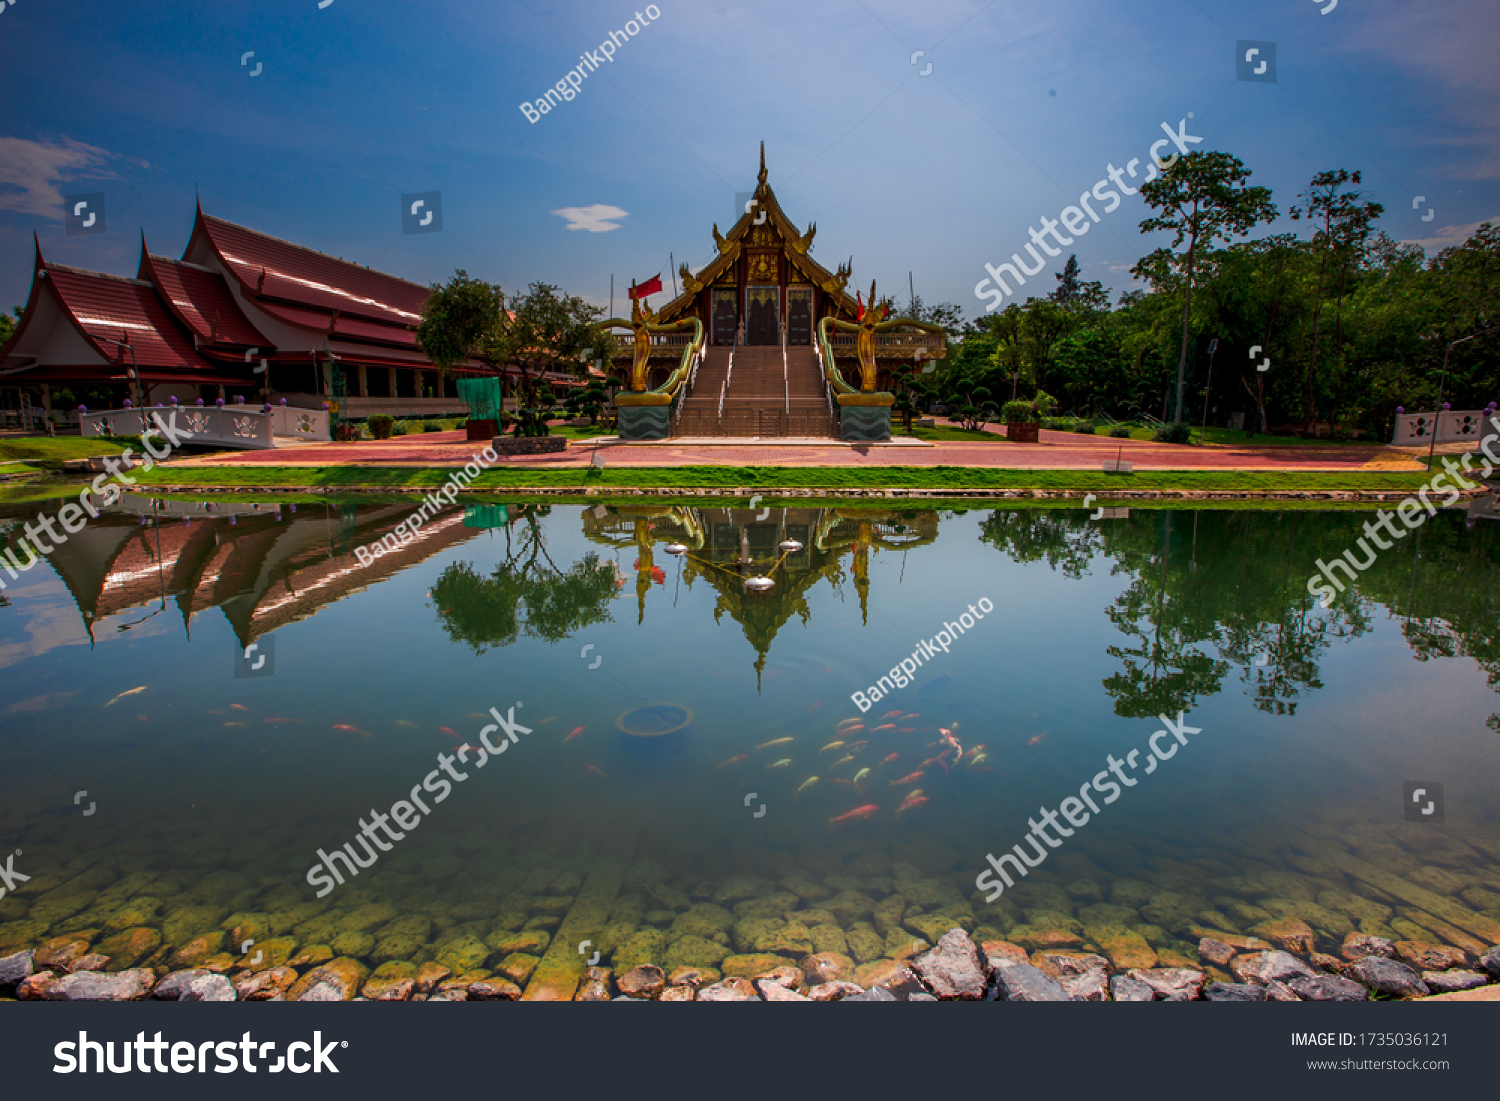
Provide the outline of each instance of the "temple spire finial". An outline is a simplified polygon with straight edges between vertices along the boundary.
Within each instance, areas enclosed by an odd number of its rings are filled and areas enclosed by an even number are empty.
[[[758,181],[760,185],[764,186],[767,178],[767,171],[765,161],[765,154],[764,141],[762,140],[760,144],[760,165],[758,177]]]

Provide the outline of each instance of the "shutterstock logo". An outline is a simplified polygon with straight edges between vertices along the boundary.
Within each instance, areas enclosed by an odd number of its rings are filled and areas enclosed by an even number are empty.
[[[64,197],[65,230],[68,235],[77,235],[102,233],[106,231],[105,207],[105,193],[84,193]]]
[[[1277,83],[1276,56],[1276,43],[1268,41],[1240,40],[1237,44],[1236,67],[1237,79],[1241,81],[1264,82]]]
[[[404,234],[430,233],[443,231],[441,191],[422,192],[402,195],[402,226]]]

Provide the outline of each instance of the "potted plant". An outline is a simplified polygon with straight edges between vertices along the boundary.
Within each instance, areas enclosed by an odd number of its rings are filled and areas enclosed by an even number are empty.
[[[1002,410],[1002,415],[1006,425],[1006,436],[1010,441],[1035,443],[1039,441],[1040,415],[1033,402],[1025,400],[1013,400],[1005,403]]]

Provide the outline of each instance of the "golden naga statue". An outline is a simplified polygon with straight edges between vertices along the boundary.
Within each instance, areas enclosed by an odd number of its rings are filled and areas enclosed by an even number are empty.
[[[632,306],[631,326],[633,330],[630,388],[636,392],[644,392],[647,388],[647,372],[651,349],[650,332],[656,330],[656,314],[642,298],[636,295],[634,282],[632,282],[631,292]]]
[[[790,248],[797,253],[805,255],[810,247],[817,232],[816,223],[810,223],[806,232],[790,242]]]
[[[696,293],[702,289],[704,284],[694,277],[688,263],[683,261],[679,267],[679,275],[681,279],[684,291],[688,293]]]
[[[721,254],[729,252],[734,245],[722,235],[718,229],[716,223],[714,223],[712,230],[716,246]]]
[[[884,320],[889,316],[890,308],[887,303],[883,308],[878,304],[876,282],[872,280],[869,301],[858,324],[840,320],[833,320],[833,326],[841,331],[856,332],[856,350],[861,378],[860,393],[875,393],[878,370],[875,351],[875,334],[911,324],[909,319]]]

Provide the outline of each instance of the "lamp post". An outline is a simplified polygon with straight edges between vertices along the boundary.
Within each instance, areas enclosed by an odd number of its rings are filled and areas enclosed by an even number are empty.
[[[1212,338],[1208,348],[1210,359],[1207,381],[1205,387],[1205,398],[1202,429],[1205,443],[1208,411],[1210,395],[1212,371],[1215,353],[1219,342],[1217,338]]]
[[[1437,412],[1434,417],[1434,424],[1429,448],[1428,469],[1430,470],[1435,452],[1436,440],[1442,409],[1443,396],[1450,354],[1453,347],[1458,344],[1500,330],[1500,326],[1493,326],[1487,329],[1449,342],[1446,347],[1439,389]]]

